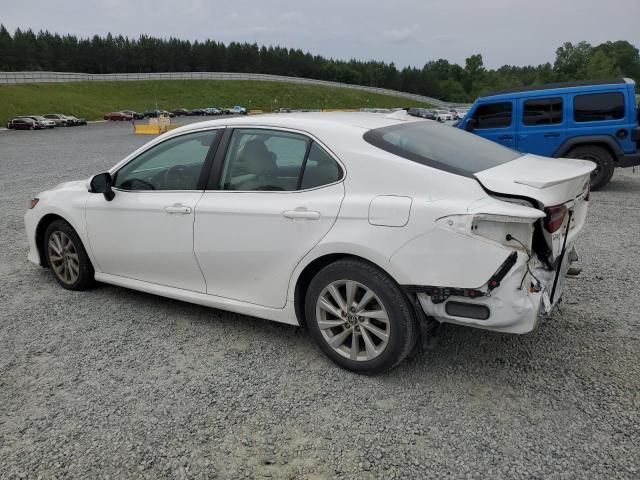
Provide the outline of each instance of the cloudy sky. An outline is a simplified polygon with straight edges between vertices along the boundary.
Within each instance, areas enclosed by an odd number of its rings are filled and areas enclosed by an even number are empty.
[[[298,48],[317,54],[337,58],[380,59],[400,66],[409,65],[421,66],[427,61],[442,58],[461,64],[470,54],[481,53],[487,66],[536,64],[553,61],[556,48],[564,42],[585,40],[593,44],[624,38],[640,48],[640,0],[386,0],[235,0],[231,1],[199,0],[156,0],[139,2],[130,0],[33,0],[18,2],[1,1],[0,20],[11,31],[18,27],[87,36],[109,32],[136,37],[142,33],[165,37],[173,36],[192,40],[210,38],[220,41],[244,41]]]

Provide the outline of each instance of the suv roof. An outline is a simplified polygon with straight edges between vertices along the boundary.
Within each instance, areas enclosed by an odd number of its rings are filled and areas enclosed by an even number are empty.
[[[626,78],[622,78],[618,79],[589,81],[582,81],[564,82],[552,83],[541,85],[533,85],[520,87],[504,90],[492,92],[482,95],[482,97],[487,97],[505,94],[525,92],[550,90],[554,89],[580,87],[603,85],[634,84],[633,80]]]

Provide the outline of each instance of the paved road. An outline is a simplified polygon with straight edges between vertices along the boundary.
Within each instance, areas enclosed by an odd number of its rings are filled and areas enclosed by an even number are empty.
[[[0,456],[0,478],[265,478],[371,478],[638,479],[640,473],[640,173],[618,172],[606,190],[595,193],[587,230],[579,243],[584,271],[581,277],[570,280],[562,308],[530,335],[515,336],[444,326],[435,344],[388,374],[368,379],[339,370],[323,357],[304,330],[107,286],[83,293],[61,290],[48,272],[27,263],[22,217],[28,197],[57,183],[102,172],[149,138],[132,136],[130,124],[103,124],[41,132],[0,132]]]

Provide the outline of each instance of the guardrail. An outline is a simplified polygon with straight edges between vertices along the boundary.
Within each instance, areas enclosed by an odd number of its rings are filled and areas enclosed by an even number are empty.
[[[97,81],[133,81],[156,80],[228,80],[267,81],[325,86],[340,88],[347,88],[385,95],[400,97],[441,107],[450,107],[454,104],[430,97],[387,89],[305,78],[263,74],[219,72],[183,72],[94,74],[63,72],[34,71],[25,71],[21,72],[0,72],[0,84],[47,83]]]

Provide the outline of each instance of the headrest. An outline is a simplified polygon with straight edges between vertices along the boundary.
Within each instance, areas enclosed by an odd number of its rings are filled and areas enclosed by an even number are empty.
[[[246,143],[243,149],[241,157],[246,171],[249,173],[257,175],[273,175],[277,172],[277,167],[274,154],[268,150],[263,141],[255,139]]]

